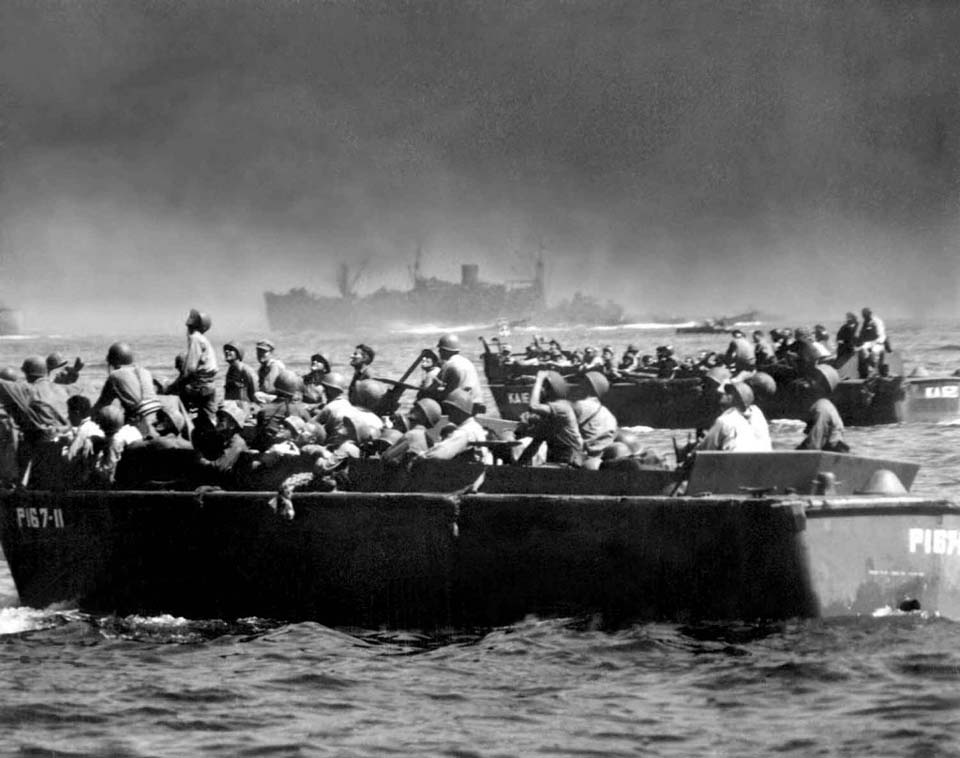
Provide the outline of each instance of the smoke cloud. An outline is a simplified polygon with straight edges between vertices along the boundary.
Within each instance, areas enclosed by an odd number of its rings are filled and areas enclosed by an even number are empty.
[[[0,298],[22,308],[31,329],[179,331],[186,309],[202,306],[236,329],[263,327],[262,291],[302,286],[333,294],[335,265],[345,259],[368,261],[359,289],[406,286],[415,249],[423,247],[425,273],[456,280],[461,262],[478,262],[487,280],[530,276],[534,251],[546,249],[549,300],[580,291],[621,302],[634,314],[715,315],[754,307],[791,317],[838,321],[845,311],[871,304],[881,315],[960,316],[958,185],[960,162],[960,9],[934,0],[913,4],[597,2],[65,2],[15,0],[0,6],[0,274]]]

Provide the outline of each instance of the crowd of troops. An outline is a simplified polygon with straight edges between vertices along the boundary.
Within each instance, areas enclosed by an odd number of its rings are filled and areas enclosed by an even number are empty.
[[[218,357],[207,335],[212,323],[208,315],[193,309],[186,319],[186,350],[175,359],[177,373],[173,381],[162,381],[138,363],[130,344],[112,343],[105,358],[109,373],[97,398],[64,391],[78,381],[84,363],[78,358],[71,366],[58,354],[25,358],[19,378],[11,369],[0,370],[0,475],[5,483],[42,488],[177,488],[210,486],[231,489],[300,488],[326,491],[337,488],[337,475],[358,458],[376,457],[388,464],[409,466],[421,459],[503,462],[597,468],[627,465],[661,465],[660,458],[643,446],[639,435],[623,429],[603,402],[611,380],[634,368],[620,364],[612,374],[604,363],[585,362],[577,381],[553,367],[537,366],[528,411],[514,430],[496,433],[476,419],[483,410],[480,378],[472,361],[462,354],[456,334],[441,336],[435,350],[423,350],[418,359],[421,377],[412,384],[375,378],[371,370],[376,350],[365,344],[357,345],[350,359],[351,372],[336,371],[323,353],[312,354],[309,371],[301,376],[285,367],[268,338],[255,343],[256,365],[246,364],[244,347],[233,341],[223,344],[224,382],[218,387]],[[706,450],[771,450],[766,420],[754,401],[754,392],[772,392],[770,374],[737,365],[735,351],[731,367],[718,360],[701,374],[716,405],[717,419],[694,446]],[[802,447],[843,449],[841,420],[828,398],[839,377],[826,363],[816,363],[812,378],[821,388]],[[405,389],[416,389],[416,400],[401,414],[399,398]],[[802,329],[793,341],[805,339]],[[746,338],[734,335],[737,346]],[[661,360],[673,358],[663,350]]]
[[[619,358],[611,345],[603,345],[599,350],[594,346],[568,351],[557,341],[535,337],[524,353],[516,354],[508,343],[494,338],[501,364],[520,372],[541,368],[563,373],[601,371],[610,381],[632,376],[646,376],[664,379],[700,378],[716,366],[726,366],[738,377],[745,377],[756,369],[786,379],[812,375],[815,365],[826,363],[837,366],[856,358],[858,375],[863,378],[884,374],[886,367],[884,356],[891,348],[883,321],[868,308],[862,308],[862,323],[853,312],[848,313],[833,342],[827,328],[819,323],[815,327],[775,328],[769,331],[755,330],[749,335],[741,329],[731,329],[729,345],[724,352],[701,350],[697,355],[677,356],[674,346],[667,344],[656,347],[655,353],[642,352],[636,344],[629,344]]]

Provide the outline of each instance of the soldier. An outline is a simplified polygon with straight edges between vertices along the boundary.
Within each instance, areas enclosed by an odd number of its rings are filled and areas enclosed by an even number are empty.
[[[50,446],[44,444],[54,441],[68,426],[68,413],[65,396],[60,388],[54,386],[48,379],[45,360],[40,356],[30,356],[24,360],[21,369],[27,381],[12,381],[8,379],[0,379],[0,403],[20,433],[17,455],[18,471],[24,471],[27,464],[38,453],[43,453]]]
[[[809,408],[804,438],[798,446],[799,450],[824,450],[836,452],[848,452],[851,448],[844,442],[844,424],[836,407],[829,398],[839,382],[839,374],[832,366],[821,364],[817,366],[817,377],[811,386],[816,398]]]
[[[350,382],[348,395],[352,403],[356,403],[356,387],[359,382],[373,378],[370,367],[375,358],[375,352],[373,348],[363,343],[357,345],[350,359],[350,364],[354,372]]]
[[[734,329],[731,334],[731,340],[725,354],[725,363],[730,369],[735,379],[741,381],[752,374],[756,369],[756,348],[747,340],[743,331],[739,329]]]
[[[876,375],[879,371],[887,345],[887,337],[884,322],[878,317],[873,314],[871,308],[863,307],[861,314],[863,318],[857,341],[857,346],[859,354],[859,372],[861,378],[866,378]]]
[[[243,361],[244,351],[240,344],[231,340],[223,346],[223,352],[227,367],[224,383],[224,400],[255,403],[258,386],[258,377],[256,371]]]
[[[578,388],[573,403],[573,407],[583,443],[583,448],[588,460],[584,465],[590,468],[599,467],[600,457],[604,449],[612,443],[618,431],[618,423],[616,417],[602,402],[609,389],[609,382],[601,372],[591,371],[586,373],[584,382]]]
[[[836,360],[838,366],[845,362],[849,357],[855,354],[858,342],[857,342],[859,331],[859,322],[857,316],[852,312],[847,312],[845,320],[839,329],[836,338]]]
[[[554,371],[539,371],[531,391],[529,408],[534,417],[531,430],[533,440],[521,454],[519,463],[529,462],[539,449],[541,441],[547,444],[547,462],[566,466],[579,467],[583,464],[583,441],[573,406],[568,399],[569,387],[563,376]]]
[[[155,387],[152,376],[147,369],[135,365],[135,356],[129,344],[117,341],[108,348],[106,359],[109,373],[99,397],[92,407],[92,416],[96,417],[100,409],[118,401],[127,416],[132,419],[138,416],[138,407],[142,401],[156,397]]]
[[[52,383],[65,385],[76,383],[79,377],[80,371],[85,365],[81,358],[77,357],[74,362],[73,366],[68,366],[68,361],[63,357],[61,353],[54,351],[47,356],[46,361],[48,375]]]
[[[285,370],[285,365],[274,356],[275,345],[270,339],[262,339],[256,343],[256,354],[259,365],[257,371],[258,380],[257,385],[257,402],[268,402],[273,394],[275,382],[281,371]]]
[[[482,402],[481,385],[477,369],[470,360],[460,354],[460,345],[459,338],[454,334],[447,334],[440,338],[437,345],[441,363],[441,369],[438,385],[438,395],[437,399],[441,401],[446,398],[455,390],[464,390],[475,404]]]
[[[310,371],[302,377],[303,385],[303,398],[305,402],[312,404],[323,404],[325,400],[322,386],[323,378],[332,371],[329,361],[322,353],[317,352],[310,357]]]
[[[480,460],[482,453],[472,447],[472,443],[486,441],[486,432],[474,417],[473,411],[474,403],[469,393],[463,389],[457,389],[450,392],[441,404],[443,410],[454,426],[446,436],[434,446],[422,454],[422,458],[445,460],[462,457],[472,460]]]
[[[179,392],[181,399],[188,410],[197,411],[197,426],[204,430],[212,430],[216,424],[217,399],[214,383],[217,371],[217,364],[214,350],[206,335],[212,323],[208,314],[191,309],[185,322],[187,334],[187,349],[182,372]]]
[[[747,384],[740,382],[730,382],[725,385],[721,401],[722,412],[711,427],[697,445],[697,449],[705,451],[754,452],[760,451],[762,447],[745,413],[753,401],[753,392]]]
[[[262,451],[267,449],[275,442],[283,428],[283,421],[293,415],[305,421],[311,421],[310,411],[301,399],[301,380],[294,372],[284,369],[277,376],[273,389],[274,400],[264,405],[256,416],[255,447]]]

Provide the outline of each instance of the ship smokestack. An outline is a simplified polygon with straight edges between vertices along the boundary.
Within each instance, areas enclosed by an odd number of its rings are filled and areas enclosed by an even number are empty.
[[[465,288],[476,288],[479,284],[479,266],[476,264],[462,264],[461,269],[461,285]]]

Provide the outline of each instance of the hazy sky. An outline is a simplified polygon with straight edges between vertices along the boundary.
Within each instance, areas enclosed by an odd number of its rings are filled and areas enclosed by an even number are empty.
[[[29,326],[40,329],[176,331],[189,307],[203,307],[238,329],[263,325],[262,290],[302,286],[333,294],[335,264],[350,257],[370,259],[360,289],[406,285],[415,248],[422,244],[426,273],[456,279],[460,262],[478,262],[485,279],[529,277],[533,251],[546,247],[550,299],[576,290],[618,300],[635,313],[717,314],[755,306],[798,318],[838,321],[845,311],[869,304],[883,315],[960,315],[960,6],[951,2],[532,2],[185,2],[5,0],[0,6],[0,255],[0,297],[23,308]]]

